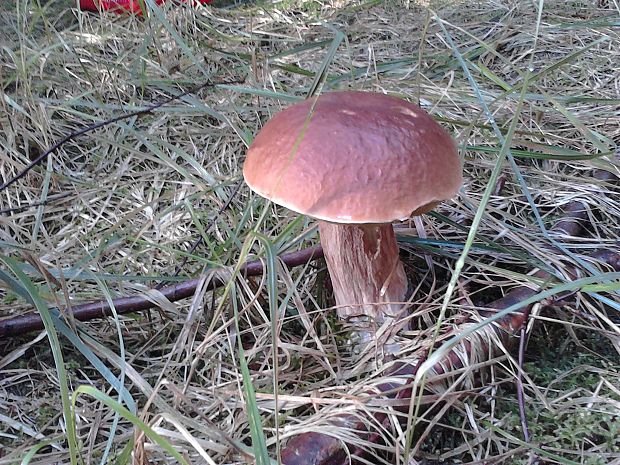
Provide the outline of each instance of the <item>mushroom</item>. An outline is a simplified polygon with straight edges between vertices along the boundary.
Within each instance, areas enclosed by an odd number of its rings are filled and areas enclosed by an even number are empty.
[[[278,113],[266,123],[249,148],[243,168],[243,175],[250,188],[260,195],[292,210],[318,219],[321,242],[332,283],[339,317],[354,324],[358,332],[366,339],[374,334],[373,328],[401,318],[408,291],[408,283],[391,222],[427,212],[439,202],[455,196],[462,182],[462,166],[454,142],[448,133],[425,112],[417,106],[402,99],[377,93],[353,91],[330,92],[293,105]]]

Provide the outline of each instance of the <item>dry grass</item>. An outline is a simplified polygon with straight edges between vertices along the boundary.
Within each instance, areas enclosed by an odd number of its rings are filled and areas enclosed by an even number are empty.
[[[620,206],[617,184],[592,178],[594,168],[620,175],[616,144],[620,144],[619,4],[612,2],[545,2],[540,23],[531,2],[464,2],[434,5],[432,11],[408,2],[283,2],[258,6],[247,3],[232,9],[167,7],[147,19],[78,13],[71,2],[22,2],[7,8],[0,19],[0,173],[2,181],[10,179],[53,142],[86,125],[141,108],[202,83],[243,80],[242,84],[210,86],[146,115],[105,126],[68,143],[32,173],[0,193],[0,248],[4,259],[0,281],[0,319],[30,310],[19,289],[61,309],[77,302],[147,291],[189,258],[180,276],[209,276],[211,266],[234,268],[242,260],[307,245],[317,240],[311,221],[265,203],[244,186],[236,193],[246,146],[268,116],[309,92],[351,88],[393,93],[419,103],[455,135],[465,159],[466,182],[461,196],[423,219],[425,238],[420,239],[413,223],[400,230],[410,275],[420,283],[412,299],[428,328],[403,335],[402,351],[412,358],[428,344],[457,257],[468,244],[467,235],[477,210],[484,208],[474,246],[467,256],[441,328],[447,330],[455,319],[533,279],[527,274],[537,267],[550,267],[558,275],[574,264],[587,276],[609,271],[592,262],[578,263],[594,249],[618,249]],[[232,278],[230,287],[216,292],[198,291],[193,299],[174,304],[160,299],[160,311],[74,325],[81,339],[59,339],[67,373],[59,375],[47,338],[35,334],[0,342],[0,465],[18,463],[30,449],[43,445],[30,464],[68,463],[69,452],[60,396],[85,384],[120,399],[103,367],[109,367],[137,404],[136,415],[192,463],[247,463],[260,447],[251,437],[252,414],[258,411],[270,457],[276,457],[276,442],[298,431],[326,430],[326,419],[358,404],[356,395],[382,379],[371,353],[363,365],[349,353],[345,333],[328,310],[324,270],[313,266],[290,270],[277,266],[277,280]],[[577,305],[536,313],[531,325],[524,384],[533,445],[522,442],[513,385],[517,366],[508,352],[485,367],[482,387],[471,364],[462,373],[467,382],[456,384],[451,376],[434,385],[443,408],[419,417],[409,460],[523,464],[536,455],[547,463],[620,463],[619,423],[620,401],[620,302],[617,283],[587,290],[576,285]],[[90,390],[76,397],[75,414],[80,458],[86,463],[127,463],[131,450],[137,463],[171,463],[169,450],[144,435],[117,406],[101,403]],[[572,199],[586,203],[591,221],[583,238],[564,237],[546,230]],[[505,187],[487,199],[484,193],[512,121],[516,129],[509,145],[515,160],[502,165]],[[457,57],[461,53],[476,83],[469,82]],[[11,264],[30,278],[10,281]],[[403,464],[404,433],[396,460]],[[190,247],[201,236],[204,243],[193,253]],[[217,214],[233,193],[230,207]],[[314,78],[324,66],[325,80]],[[562,254],[551,249],[563,243]]]

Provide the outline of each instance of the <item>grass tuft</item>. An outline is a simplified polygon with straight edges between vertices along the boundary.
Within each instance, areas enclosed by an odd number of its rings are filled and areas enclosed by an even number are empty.
[[[301,1],[217,3],[217,7],[145,0],[150,14],[144,17],[79,12],[73,0],[50,2],[18,1],[3,7],[0,26],[0,184],[9,181],[56,142],[84,127],[131,113],[192,89],[197,89],[152,111],[106,124],[67,142],[21,179],[0,192],[0,320],[36,309],[44,316],[47,332],[0,341],[0,465],[64,463],[218,463],[274,463],[287,439],[300,432],[320,431],[364,447],[351,429],[330,427],[329,420],[355,408],[389,413],[391,406],[381,402],[360,405],[360,398],[383,379],[373,352],[360,361],[349,349],[346,329],[335,319],[325,268],[319,263],[291,269],[281,265],[276,255],[317,243],[314,222],[256,197],[242,182],[241,169],[247,147],[267,119],[290,103],[331,90],[350,89],[384,92],[417,102],[454,135],[464,159],[465,184],[458,198],[441,205],[418,224],[404,222],[397,231],[408,273],[416,287],[410,300],[420,313],[420,328],[401,335],[402,357],[417,358],[436,334],[442,343],[455,344],[453,329],[463,314],[478,318],[478,310],[518,286],[544,286],[533,300],[551,304],[557,293],[572,293],[575,303],[536,307],[531,319],[522,374],[530,442],[523,439],[514,385],[519,368],[511,347],[492,361],[470,360],[463,370],[442,377],[430,372],[426,391],[416,402],[437,407],[410,416],[411,428],[396,436],[375,424],[386,442],[399,445],[395,458],[378,453],[375,463],[547,463],[595,465],[620,462],[620,356],[619,274],[590,256],[595,250],[618,250],[620,157],[619,77],[620,39],[616,2],[572,1],[520,2],[461,2]],[[65,317],[75,303],[140,293],[158,303],[158,310],[83,323]],[[551,231],[568,203],[582,202],[588,222],[580,238]],[[202,277],[194,298],[172,303],[154,289],[163,280],[179,280]],[[242,260],[262,258],[269,272],[255,279],[238,275]],[[213,266],[231,273],[228,287],[206,291]],[[468,336],[484,340],[483,324],[468,327]],[[532,274],[539,268],[557,279],[545,284]]]

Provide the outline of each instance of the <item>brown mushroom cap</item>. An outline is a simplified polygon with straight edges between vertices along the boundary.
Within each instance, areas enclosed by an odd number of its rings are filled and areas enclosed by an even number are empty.
[[[243,169],[245,181],[257,193],[294,211],[327,221],[341,223],[384,223],[407,218],[414,212],[422,213],[438,202],[454,197],[462,182],[462,166],[454,142],[448,133],[425,112],[415,105],[401,99],[377,93],[347,91],[329,93],[293,105],[275,115],[261,130],[249,148]]]

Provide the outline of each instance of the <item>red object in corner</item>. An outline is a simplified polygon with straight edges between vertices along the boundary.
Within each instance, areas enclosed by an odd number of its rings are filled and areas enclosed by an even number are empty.
[[[105,11],[110,11],[120,13],[124,12],[141,15],[142,13],[140,0],[80,0],[79,5],[81,10],[98,11],[102,10]],[[212,0],[192,0],[204,4],[211,3]],[[155,0],[158,5],[163,3],[167,0]]]

